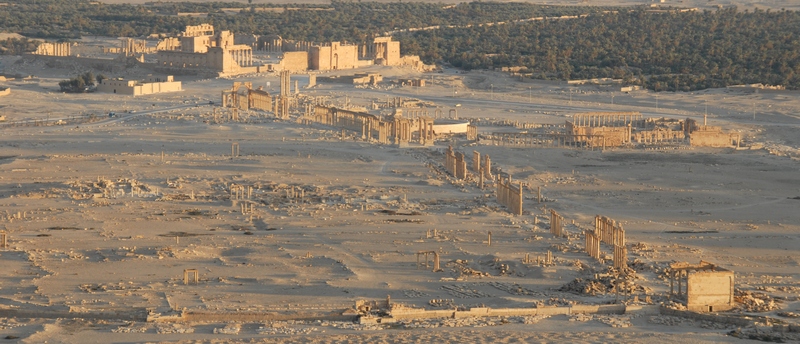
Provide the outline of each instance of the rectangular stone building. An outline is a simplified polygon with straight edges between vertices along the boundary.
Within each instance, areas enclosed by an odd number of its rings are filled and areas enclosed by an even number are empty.
[[[168,76],[164,77],[151,77],[143,81],[125,80],[121,78],[111,79],[104,79],[97,88],[98,93],[99,92],[137,96],[150,94],[182,91],[182,85],[180,81],[174,81],[173,76]]]
[[[332,42],[328,45],[312,46],[309,55],[309,67],[313,70],[325,70],[348,69],[356,68],[358,65],[358,45],[344,45],[339,42]]]
[[[734,294],[734,272],[704,261],[697,264],[692,264],[681,262],[671,264],[668,272],[670,280],[670,296],[685,302],[687,309],[691,311],[704,312],[711,312],[726,311],[735,307]]]

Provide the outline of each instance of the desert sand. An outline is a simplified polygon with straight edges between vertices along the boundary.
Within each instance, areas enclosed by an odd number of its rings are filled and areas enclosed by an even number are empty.
[[[335,105],[369,106],[392,97],[416,98],[442,110],[457,109],[460,118],[562,125],[574,113],[593,111],[639,111],[646,117],[696,118],[743,134],[743,148],[621,149],[507,148],[455,138],[440,140],[435,146],[402,148],[365,142],[352,131],[342,138],[339,129],[277,120],[269,112],[241,112],[239,121],[226,120],[219,103],[220,92],[234,81],[248,81],[277,93],[278,75],[267,74],[215,79],[185,78],[183,92],[135,97],[96,93],[62,94],[56,82],[77,72],[34,60],[2,58],[3,72],[37,76],[31,79],[3,82],[13,93],[0,99],[6,122],[60,118],[95,112],[101,118],[87,124],[43,126],[23,125],[0,127],[0,229],[8,233],[9,248],[0,251],[0,311],[25,312],[29,317],[0,318],[0,336],[26,343],[149,342],[492,342],[653,342],[748,342],[729,335],[737,326],[648,313],[489,318],[410,320],[392,324],[364,325],[324,318],[351,308],[357,300],[386,300],[412,307],[432,309],[614,303],[618,296],[607,292],[588,294],[561,288],[577,278],[588,279],[606,268],[583,253],[580,231],[592,225],[595,214],[617,219],[626,229],[630,261],[636,264],[640,299],[628,304],[670,304],[664,270],[673,261],[710,261],[736,272],[736,289],[761,294],[730,314],[764,316],[795,325],[799,311],[800,183],[800,101],[795,90],[754,93],[723,89],[686,93],[619,92],[596,86],[569,86],[554,82],[521,81],[498,72],[422,73],[399,67],[368,67],[388,79],[382,86],[366,88],[324,83],[301,91],[301,96],[320,97]],[[494,166],[526,184],[523,216],[512,215],[496,202],[493,188],[481,189],[440,172],[447,145],[469,154],[472,149],[491,156]],[[272,314],[275,320],[253,322],[205,321],[182,322],[144,321],[147,317],[164,319],[185,312],[212,314]],[[418,269],[415,252],[439,251],[443,272]],[[551,236],[546,210],[555,209],[564,216],[569,238]],[[423,88],[387,86],[399,77],[421,77],[431,81]],[[547,266],[523,263],[524,255],[543,256],[551,250],[555,263]],[[198,269],[198,284],[183,284],[183,269]],[[244,186],[250,197],[232,197],[236,185]],[[482,135],[510,127],[478,126]],[[143,77],[147,71],[130,70],[125,77]],[[541,187],[545,201],[537,204],[536,187]],[[295,75],[302,89],[309,79]],[[239,155],[231,155],[232,143],[239,145]],[[121,116],[105,118],[112,110]]]

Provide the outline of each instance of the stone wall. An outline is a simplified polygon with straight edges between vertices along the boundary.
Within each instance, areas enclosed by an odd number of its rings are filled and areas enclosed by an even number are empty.
[[[734,145],[735,138],[729,133],[723,132],[719,127],[707,127],[700,130],[692,131],[690,135],[690,145],[697,147],[730,147]]]
[[[180,81],[174,81],[171,75],[161,81],[153,82],[139,82],[131,80],[113,79],[106,79],[97,87],[97,91],[100,92],[135,96],[159,93],[182,91],[182,85]]]
[[[70,43],[54,43],[46,42],[39,45],[34,53],[34,54],[38,55],[53,56],[61,56],[63,57],[72,55],[70,51],[71,47]]]
[[[734,271],[698,271],[688,274],[687,297],[687,307],[689,310],[706,312],[707,311],[724,311],[729,310],[735,307],[734,296]]]
[[[630,141],[630,131],[628,127],[588,127],[587,133],[592,137],[588,140],[591,147],[618,147]]]
[[[358,67],[358,45],[343,45],[339,42],[333,42],[329,45],[321,46],[313,46],[310,51],[309,58],[309,67],[313,70],[325,70],[350,69]]]
[[[292,52],[284,52],[283,57],[280,64],[282,68],[282,70],[286,70],[294,72],[299,71],[305,71],[309,69],[309,56],[308,52],[304,51],[296,51]]]
[[[408,308],[392,309],[390,315],[397,320],[406,319],[456,318],[480,317],[501,316],[524,316],[547,315],[591,314],[625,314],[628,307],[624,305],[576,305],[569,307],[552,307],[530,308],[499,308],[495,309],[482,307],[474,308],[465,311],[451,310],[429,310]]]

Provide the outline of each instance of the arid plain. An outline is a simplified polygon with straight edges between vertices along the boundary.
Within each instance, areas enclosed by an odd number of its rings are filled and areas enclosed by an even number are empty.
[[[277,74],[264,74],[215,79],[183,78],[183,92],[135,97],[96,93],[60,94],[57,82],[76,73],[35,59],[3,58],[4,72],[37,76],[33,79],[5,82],[13,94],[0,98],[6,122],[60,118],[95,112],[99,120],[75,125],[17,125],[0,128],[0,228],[8,234],[8,248],[0,252],[0,311],[23,312],[32,318],[0,318],[1,336],[27,343],[148,342],[478,342],[746,342],[732,335],[741,326],[669,316],[648,311],[650,305],[670,304],[665,270],[671,261],[712,262],[735,272],[741,305],[728,315],[749,316],[762,326],[738,331],[755,339],[775,323],[796,324],[799,311],[800,183],[800,102],[795,91],[745,92],[730,88],[687,93],[618,92],[608,88],[519,80],[497,72],[420,73],[403,67],[368,67],[387,78],[381,86],[365,87],[323,82],[306,90],[307,76],[299,73],[300,97],[317,97],[334,106],[371,106],[393,97],[419,100],[431,109],[457,109],[459,118],[475,119],[480,135],[509,130],[504,121],[562,126],[575,112],[638,111],[648,118],[690,118],[742,134],[741,148],[597,149],[511,148],[454,137],[440,140],[433,147],[380,145],[339,129],[277,120],[270,112],[241,112],[234,122],[219,105],[220,92],[236,81],[252,82],[276,93]],[[531,316],[404,320],[389,324],[357,324],[336,318],[360,300],[386,301],[425,309],[516,308],[624,303],[642,306],[642,311],[621,314]],[[596,215],[609,216],[624,226],[629,246],[628,259],[637,272],[635,293],[624,299],[597,286],[584,287],[607,268],[584,254],[582,230],[592,227]],[[490,156],[494,167],[524,184],[524,215],[513,215],[496,202],[492,186],[482,189],[473,181],[458,181],[442,171],[446,146]],[[442,272],[420,268],[416,252],[436,251],[441,258]],[[550,208],[565,216],[566,239],[549,233]],[[390,86],[394,80],[411,77],[429,79],[427,87]],[[197,269],[198,283],[184,284],[184,270]],[[526,262],[524,257],[542,258],[551,251],[553,263]],[[270,321],[227,320],[254,313]],[[149,72],[126,69],[125,78],[141,78]],[[193,313],[195,321],[169,322],[169,318]]]

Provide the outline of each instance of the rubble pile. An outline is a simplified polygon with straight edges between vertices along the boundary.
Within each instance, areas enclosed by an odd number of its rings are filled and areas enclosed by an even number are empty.
[[[688,322],[692,320],[690,320],[685,318],[672,316],[662,315],[655,316],[651,316],[648,320],[649,323],[661,325],[672,326],[685,326],[684,322]]]
[[[460,298],[476,298],[491,297],[491,295],[475,289],[470,288],[465,285],[444,285],[440,288],[445,290],[449,294],[455,297]]]
[[[544,305],[551,306],[565,307],[574,305],[578,303],[577,301],[564,299],[563,298],[551,297],[545,303],[544,301]],[[538,302],[537,305],[539,304]]]
[[[407,329],[451,327],[480,327],[499,326],[509,324],[535,324],[544,319],[550,317],[542,315],[540,316],[520,316],[498,317],[474,317],[454,319],[425,319],[405,320],[400,322],[402,328]]]
[[[631,320],[631,316],[619,315],[621,316],[611,315],[585,314],[574,314],[569,316],[569,321],[587,322],[588,321],[596,320],[611,327],[618,328],[626,328],[632,326]]]
[[[411,289],[409,290],[403,290],[403,293],[405,297],[410,298],[418,298],[427,296],[429,295],[416,289]]]
[[[513,295],[541,296],[541,293],[523,287],[516,283],[493,282],[489,282],[485,284],[506,292]]]
[[[295,327],[260,327],[256,330],[258,334],[267,335],[273,335],[277,334],[284,335],[305,335],[310,334],[313,332],[318,331],[318,329],[313,327],[293,328]]]
[[[311,333],[319,330],[318,328],[310,326],[312,324],[301,321],[289,320],[287,321],[278,321],[267,323],[263,326],[260,326],[256,331],[256,333],[269,335],[273,334],[292,335],[310,334]],[[322,326],[330,326],[330,323],[326,321],[316,320],[313,325]]]
[[[64,183],[71,188],[78,189],[78,194],[73,194],[71,198],[78,199],[83,199],[95,197],[113,198],[128,194],[134,195],[134,194],[142,196],[151,194],[152,190],[146,185],[134,179],[119,179],[115,181],[99,177],[94,181],[71,181]]]
[[[455,303],[453,299],[431,299],[428,304],[433,307],[440,308],[451,309],[456,307]]]
[[[25,324],[18,323],[15,319],[11,318],[4,318],[0,320],[0,330],[2,330],[13,329],[13,328],[25,326]]]
[[[782,317],[791,318],[800,318],[800,313],[792,312],[778,312],[777,315]]]
[[[194,333],[194,328],[190,327],[180,324],[159,324],[156,329],[158,334],[185,334]]]
[[[517,270],[517,266],[516,262],[512,263],[511,262],[505,263],[507,262],[503,262],[498,258],[494,258],[493,260],[484,264],[497,270],[497,276],[511,276],[524,277],[525,274],[522,272]]]
[[[383,330],[386,328],[385,325],[375,324],[359,324],[348,322],[323,322],[320,326],[329,326],[334,328],[341,329],[360,331],[366,331]]]
[[[614,277],[609,276],[607,277],[601,277],[596,279],[582,278],[577,278],[569,282],[558,289],[559,291],[580,294],[591,295],[604,294],[614,290]]]
[[[134,327],[132,323],[127,325],[118,327],[118,328],[112,330],[113,333],[144,333],[149,329],[145,326],[139,327]]]
[[[486,277],[490,276],[489,274],[481,271],[476,270],[468,266],[468,261],[459,259],[446,263],[445,266],[450,268],[457,274],[459,278],[466,276],[481,277]]]
[[[637,272],[653,271],[657,271],[657,267],[653,265],[649,265],[645,263],[638,259],[634,259],[634,260],[628,263],[627,267]]]
[[[736,289],[735,291],[734,298],[740,311],[749,312],[768,312],[780,308],[772,297],[764,293],[761,293]]]
[[[800,333],[793,333],[777,332],[768,327],[750,327],[746,328],[738,328],[727,333],[731,336],[742,339],[748,339],[766,342],[785,343],[800,342]]]
[[[229,324],[222,328],[214,328],[213,333],[216,334],[238,335],[241,330],[241,325],[239,324]]]

